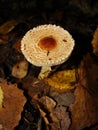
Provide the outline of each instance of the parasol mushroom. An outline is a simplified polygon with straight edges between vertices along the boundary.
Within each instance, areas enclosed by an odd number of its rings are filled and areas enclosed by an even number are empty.
[[[40,77],[41,79],[47,77],[51,70],[51,66],[53,66],[61,64],[65,62],[69,57],[74,47],[74,41],[72,37],[69,32],[63,29],[62,27],[54,25],[48,24],[50,25],[41,25],[37,27],[33,27],[35,28],[29,30],[22,39],[21,42],[21,49],[23,54],[27,60],[31,63],[36,66],[42,67],[41,71],[39,75],[39,79]]]

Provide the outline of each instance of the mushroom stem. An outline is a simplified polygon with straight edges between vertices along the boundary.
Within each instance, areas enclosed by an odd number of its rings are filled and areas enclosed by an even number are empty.
[[[38,76],[39,79],[43,79],[47,77],[48,77],[48,76],[51,71],[51,66],[43,66],[41,69],[41,70]]]
[[[0,110],[2,108],[3,98],[3,92],[0,86]]]

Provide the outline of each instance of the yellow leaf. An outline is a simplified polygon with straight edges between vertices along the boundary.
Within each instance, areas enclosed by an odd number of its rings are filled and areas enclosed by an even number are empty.
[[[1,85],[0,88],[0,108],[2,108],[3,98],[3,90],[1,89]]]
[[[45,79],[45,80],[50,86],[60,90],[69,90],[74,88],[76,83],[75,70],[76,69],[71,69],[73,70],[67,70],[56,72],[55,74],[50,77]]]

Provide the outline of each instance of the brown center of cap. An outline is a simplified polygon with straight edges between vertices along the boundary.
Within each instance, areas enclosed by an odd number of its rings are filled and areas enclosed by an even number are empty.
[[[40,40],[38,45],[39,45],[41,49],[49,51],[55,48],[57,44],[56,40],[54,38],[50,37],[47,37],[43,38]]]

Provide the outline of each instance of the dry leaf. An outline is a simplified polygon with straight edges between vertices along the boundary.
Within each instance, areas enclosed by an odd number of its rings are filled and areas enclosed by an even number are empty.
[[[28,77],[24,79],[22,83],[23,83],[23,88],[27,90],[28,91],[28,95],[30,96],[32,100],[34,99],[35,100],[39,100],[39,98],[41,98],[43,96],[48,95],[50,87],[42,80],[37,79],[37,78],[32,77]]]
[[[55,113],[60,121],[60,126],[61,130],[69,130],[69,128],[71,124],[71,120],[69,114],[69,112],[67,112],[67,107],[65,107],[61,105],[57,105],[57,107],[55,109]]]
[[[50,112],[53,110],[56,105],[56,102],[51,98],[47,96],[44,96],[40,98],[39,101],[42,105],[44,105],[45,108]]]
[[[9,42],[8,44],[4,44],[0,45],[0,65],[4,64],[8,58],[9,54],[11,50],[11,47]]]
[[[15,48],[20,54],[21,52],[21,38],[19,39],[18,40],[14,45],[13,48]]]
[[[46,112],[45,114],[44,110],[41,109],[39,105],[38,104],[38,108],[40,113],[44,120],[47,126],[48,124],[49,126],[49,122],[47,117],[46,116]]]
[[[0,44],[4,44],[8,43],[8,35],[1,35],[0,38]]]
[[[44,96],[42,97],[38,100],[40,108],[39,106],[39,110],[48,128],[49,125],[50,129],[48,130],[56,130],[60,128],[60,119],[59,121],[54,111],[55,105],[56,107],[56,102],[51,98],[47,96]]]
[[[0,27],[0,34],[4,35],[8,33],[13,30],[18,23],[17,21],[13,19],[14,20],[10,20],[6,22],[2,25]]]
[[[92,44],[93,48],[93,52],[97,57],[98,55],[98,27],[97,27],[93,36]]]
[[[81,81],[83,86],[91,93],[95,95],[98,95],[97,93],[98,91],[98,62],[93,59],[90,55],[91,54],[87,54],[84,58],[82,62],[81,61],[81,65],[80,68],[81,66],[80,71],[80,81]]]
[[[98,111],[97,113],[98,107],[96,109],[96,102],[94,102],[94,100],[92,96],[88,93],[88,91],[81,86],[79,86],[76,88],[75,95],[76,97],[75,102],[72,106],[71,104],[70,110],[71,108],[72,119],[71,130],[80,130],[86,127],[89,127],[97,122],[98,122]],[[98,99],[97,100],[98,102]]]
[[[46,103],[46,99],[43,97],[41,97],[45,99],[41,101],[41,103],[43,107],[40,106],[40,110],[42,117],[43,117],[47,127],[49,126],[49,130],[59,130],[57,129],[68,130],[69,128],[71,123],[71,119],[69,117],[69,113],[67,112],[67,108],[61,105],[59,105],[55,106],[56,102],[55,104],[54,100],[48,97],[47,97],[49,101],[49,102],[47,102]],[[50,101],[51,102],[53,103],[51,103],[49,104]]]
[[[80,130],[86,128],[84,127],[89,127],[97,123],[98,121],[98,79],[97,81],[98,77],[98,65],[94,63],[96,62],[89,56],[91,55],[86,55],[83,60],[81,64],[80,68],[79,83],[75,91],[75,100],[74,104],[70,106],[70,108],[72,116],[72,121],[71,130]]]
[[[75,88],[76,80],[75,74],[75,70],[73,69],[71,70],[66,70],[57,72],[53,75],[50,77],[45,79],[45,80],[50,86],[59,90],[59,91],[63,91],[63,92],[67,90],[71,90],[71,89]]]
[[[63,93],[56,96],[54,98],[58,104],[64,106],[62,105],[67,106],[68,106],[73,103],[75,98],[73,93],[71,92],[67,92],[69,93]]]
[[[1,65],[0,68],[0,77],[4,78],[5,76],[4,70],[3,69]]]
[[[4,95],[3,102],[3,106],[0,110],[0,124],[3,128],[5,130],[5,129],[10,130],[14,130],[14,127],[18,125],[19,121],[21,118],[21,113],[23,110],[24,105],[26,101],[26,99],[23,94],[23,91],[18,88],[16,84],[12,84],[8,83],[4,80],[1,80],[0,85],[3,91]]]
[[[12,69],[12,76],[13,76],[20,79],[25,77],[27,75],[28,71],[28,62],[24,60],[25,61],[22,61],[18,63],[15,64]]]
[[[59,130],[60,128],[60,121],[57,116],[55,112],[53,112],[55,111],[51,112],[49,116],[50,116],[51,121],[49,125],[50,126],[50,130]]]

